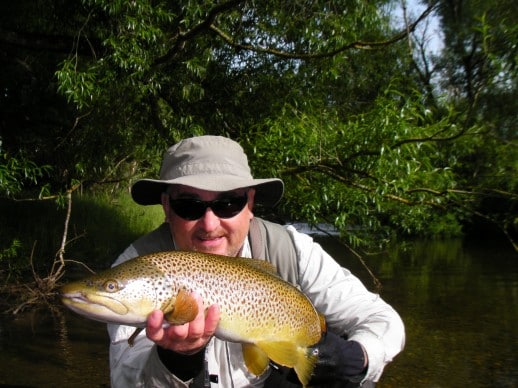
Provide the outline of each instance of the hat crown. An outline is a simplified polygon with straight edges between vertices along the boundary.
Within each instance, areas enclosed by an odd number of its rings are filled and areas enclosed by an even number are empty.
[[[206,135],[185,139],[171,147],[165,152],[160,171],[160,179],[140,179],[132,185],[131,192],[133,198],[137,203],[145,205],[160,204],[162,194],[166,191],[167,185],[181,185],[203,190],[222,192],[248,187],[255,188],[254,203],[272,207],[281,199],[284,189],[283,183],[279,178],[254,179],[248,164],[248,159],[242,147],[236,142],[226,137]]]
[[[160,172],[160,179],[165,180],[171,180],[188,176],[219,175],[226,175],[240,177],[246,179],[253,179],[250,170],[247,157],[242,148],[239,144],[232,140],[224,137],[216,136],[203,136],[185,139],[171,147],[165,152],[163,161]]]

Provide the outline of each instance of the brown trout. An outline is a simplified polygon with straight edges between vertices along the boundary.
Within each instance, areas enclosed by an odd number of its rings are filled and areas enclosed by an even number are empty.
[[[243,356],[248,369],[256,375],[262,374],[268,365],[269,359],[281,365],[293,368],[304,385],[308,384],[316,359],[307,348],[318,342],[325,327],[324,321],[307,297],[296,288],[279,277],[273,266],[262,260],[230,257],[192,252],[171,251],[137,257],[105,271],[82,280],[67,284],[61,288],[62,301],[70,309],[88,318],[104,322],[144,327],[148,316],[154,309],[161,309],[168,324],[183,324],[194,319],[198,313],[196,302],[189,293],[196,291],[203,299],[206,308],[213,304],[219,304],[221,316],[215,335],[222,340],[242,343]]]

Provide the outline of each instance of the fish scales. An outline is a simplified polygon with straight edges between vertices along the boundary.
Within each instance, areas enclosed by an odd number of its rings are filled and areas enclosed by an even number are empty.
[[[155,309],[163,309],[165,318],[176,325],[194,319],[195,313],[182,306],[196,305],[189,292],[195,291],[201,296],[206,307],[213,304],[220,305],[221,316],[216,332],[217,337],[226,340],[256,346],[266,353],[267,357],[282,365],[294,367],[302,383],[307,382],[315,361],[307,348],[319,341],[323,328],[321,318],[307,297],[292,285],[284,281],[274,272],[274,268],[262,260],[239,258],[190,252],[171,251],[152,254],[135,258],[82,281],[71,283],[62,288],[63,302],[71,309],[87,317],[103,321],[144,327],[148,315]],[[257,362],[243,346],[245,361],[252,372],[258,374],[267,367],[261,360]]]
[[[168,253],[162,253],[142,258],[142,261],[152,263],[157,272],[154,282],[158,285],[163,284],[158,294],[163,296],[162,302],[179,292],[182,288],[198,292],[207,305],[214,304],[220,305],[223,314],[234,319],[246,320],[254,324],[247,326],[246,335],[253,335],[255,331],[260,330],[267,324],[276,323],[270,335],[275,336],[277,332],[287,328],[310,338],[320,337],[321,329],[316,312],[305,296],[298,291],[294,292],[294,287],[279,278],[250,265],[250,259],[227,258],[214,255],[210,261],[205,257],[192,252],[183,252],[173,256]],[[308,325],[310,319],[319,324]],[[313,314],[308,314],[308,310],[312,310]]]

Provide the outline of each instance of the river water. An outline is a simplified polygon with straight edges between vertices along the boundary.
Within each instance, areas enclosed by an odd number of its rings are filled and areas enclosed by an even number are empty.
[[[384,253],[365,257],[369,267],[381,283],[380,295],[398,310],[406,324],[407,342],[405,350],[387,367],[377,387],[518,387],[518,255],[504,242],[482,240],[466,242],[459,240],[437,241],[419,241],[402,243]],[[53,313],[47,308],[31,310],[14,316],[0,314],[0,386],[33,387],[109,387],[108,352],[108,338],[104,324],[84,319],[59,306]],[[327,238],[320,238],[321,243],[334,257],[360,277],[369,289],[375,290],[372,277],[355,257],[347,253],[344,247]]]

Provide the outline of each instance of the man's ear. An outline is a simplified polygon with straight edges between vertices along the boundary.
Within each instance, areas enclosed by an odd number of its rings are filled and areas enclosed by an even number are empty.
[[[250,188],[247,192],[248,201],[247,205],[252,219],[253,217],[253,209],[255,202],[255,194],[256,190],[254,188]]]
[[[169,194],[168,194],[164,192],[164,193],[161,194],[161,202],[165,217],[165,222],[169,222],[170,215],[170,211]]]

